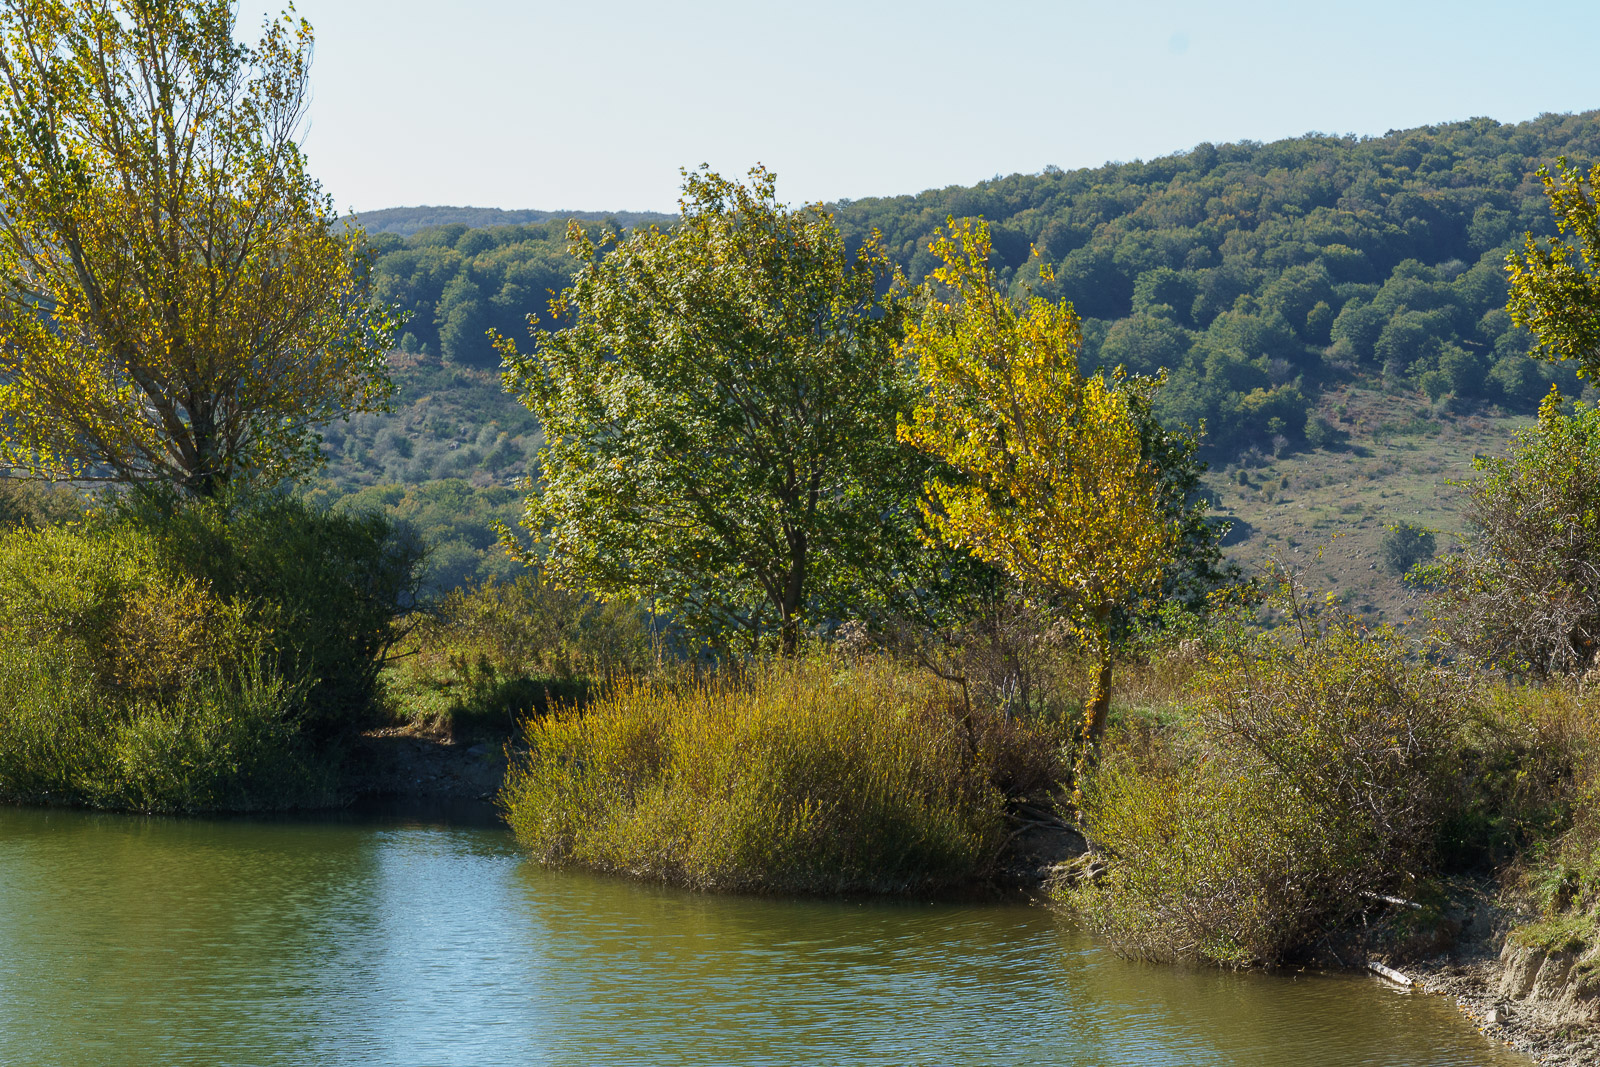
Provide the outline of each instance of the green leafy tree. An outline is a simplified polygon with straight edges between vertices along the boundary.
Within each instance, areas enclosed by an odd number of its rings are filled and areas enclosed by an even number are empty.
[[[1415,566],[1432,558],[1436,550],[1436,535],[1431,531],[1415,523],[1403,522],[1389,526],[1380,543],[1380,553],[1385,569],[1397,576],[1404,576]]]
[[[1432,615],[1444,635],[1466,653],[1507,670],[1539,676],[1578,673],[1591,667],[1600,648],[1600,410],[1580,404],[1570,415],[1562,398],[1553,389],[1541,406],[1536,428],[1518,433],[1510,456],[1476,461],[1484,476],[1470,486],[1467,515],[1475,530],[1461,551],[1429,569],[1423,575],[1433,592]]]
[[[214,496],[241,476],[268,483],[304,472],[320,460],[316,427],[339,414],[383,406],[390,391],[384,360],[393,336],[393,316],[367,301],[359,231],[345,228],[306,169],[297,141],[307,101],[311,27],[287,18],[269,22],[255,47],[238,44],[230,0],[5,0],[0,5],[0,464],[42,475],[176,486],[199,496]]]
[[[502,341],[508,387],[520,394],[545,427],[537,480],[524,519],[547,549],[546,574],[609,599],[648,599],[718,644],[758,647],[774,635],[783,653],[795,653],[806,623],[845,611],[909,548],[922,465],[895,438],[896,417],[911,404],[911,385],[895,354],[903,317],[901,299],[884,293],[893,269],[873,239],[851,256],[830,215],[815,206],[790,210],[777,203],[774,174],[757,166],[746,186],[705,170],[686,172],[679,225],[594,240],[576,223],[569,232],[581,265],[571,286],[552,303],[552,314],[569,327],[540,336],[529,355]]]
[[[1542,242],[1529,233],[1521,254],[1513,253],[1506,259],[1512,294],[1508,306],[1513,322],[1530,330],[1538,339],[1537,353],[1553,360],[1576,360],[1581,374],[1593,380],[1600,369],[1600,207],[1594,196],[1600,181],[1600,164],[1595,164],[1586,175],[1561,157],[1554,175],[1546,167],[1539,170],[1561,240]]]

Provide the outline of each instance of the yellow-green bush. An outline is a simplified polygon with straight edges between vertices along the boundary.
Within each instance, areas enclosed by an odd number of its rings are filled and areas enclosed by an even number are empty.
[[[299,695],[266,667],[247,666],[229,675],[210,673],[173,692],[118,699],[64,648],[0,646],[0,800],[165,812],[243,811],[326,804],[333,798],[332,764],[308,751],[294,721]]]
[[[416,556],[404,543],[392,543],[383,520],[321,515],[285,498],[187,503],[136,498],[59,523],[12,523],[0,529],[0,799],[166,811],[245,810],[329,802],[337,734],[372,718],[381,656],[390,640]]]
[[[138,529],[107,530],[79,523],[0,533],[0,644],[14,649],[49,648],[90,673],[103,689],[133,697],[175,692],[202,676],[231,670],[237,663],[257,657],[271,636],[270,626],[249,604],[217,597],[208,583],[175,571],[163,557],[157,539]]]
[[[940,682],[886,663],[814,660],[765,665],[740,678],[621,683],[580,712],[570,711],[526,723],[529,753],[513,768],[500,801],[518,838],[543,862],[575,864],[698,887],[740,891],[902,892],[972,883],[992,873],[1003,843],[1005,797],[997,781],[1045,783],[1058,772],[1055,741],[999,716],[967,716]]]
[[[1112,744],[1099,766],[1081,785],[1087,832],[1109,860],[1104,878],[1068,889],[1065,899],[1093,926],[1130,954],[1156,958],[1195,957],[1236,964],[1270,963],[1285,959],[1356,912],[1371,893],[1415,894],[1437,862],[1441,831],[1452,813],[1473,800],[1462,788],[1462,742],[1476,714],[1461,677],[1420,661],[1394,633],[1365,631],[1350,619],[1340,619],[1324,629],[1304,621],[1213,659],[1197,680],[1199,716],[1174,728]]]
[[[525,716],[545,713],[554,701],[580,702],[596,683],[615,676],[647,674],[658,665],[649,616],[636,604],[608,603],[548,586],[530,572],[510,582],[488,581],[478,588],[453,590],[431,611],[417,616],[389,677],[391,690],[412,719],[448,731],[507,733]]]

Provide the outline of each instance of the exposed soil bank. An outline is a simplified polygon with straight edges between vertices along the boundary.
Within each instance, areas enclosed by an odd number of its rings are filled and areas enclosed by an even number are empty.
[[[494,802],[508,768],[504,741],[458,741],[409,726],[368,731],[358,738],[349,757],[350,786],[355,796],[351,808],[363,811],[441,816],[473,822],[500,819]]]
[[[1460,932],[1449,949],[1406,962],[1402,956],[1393,961],[1404,973],[1420,981],[1426,992],[1454,997],[1461,1008],[1485,1034],[1552,1067],[1593,1067],[1600,1062],[1600,984],[1587,964],[1597,953],[1546,952],[1509,943],[1506,937],[1516,922],[1527,919],[1496,896],[1493,884],[1484,884],[1467,893],[1460,917]]]

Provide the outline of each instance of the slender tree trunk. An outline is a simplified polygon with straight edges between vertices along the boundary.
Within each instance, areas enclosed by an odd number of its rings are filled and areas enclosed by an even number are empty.
[[[797,655],[799,650],[799,638],[800,614],[804,604],[804,588],[807,562],[808,540],[802,532],[788,535],[791,551],[791,564],[785,583],[780,608],[780,651],[784,657],[791,658]]]
[[[1096,610],[1095,616],[1097,632],[1096,639],[1097,670],[1092,696],[1085,712],[1083,741],[1085,758],[1091,762],[1104,734],[1110,706],[1113,665],[1113,653],[1110,631],[1110,605],[1103,605]]]
[[[1077,819],[1082,822],[1082,782],[1097,760],[1099,747],[1105,731],[1110,702],[1113,665],[1112,646],[1110,636],[1110,608],[1107,604],[1096,611],[1097,634],[1095,651],[1097,659],[1095,682],[1091,699],[1085,708],[1081,743],[1074,771],[1073,804],[1077,811]]]

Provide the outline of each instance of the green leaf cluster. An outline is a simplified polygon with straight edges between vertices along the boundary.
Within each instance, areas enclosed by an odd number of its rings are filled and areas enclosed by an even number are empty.
[[[852,253],[827,211],[778,205],[772,173],[757,167],[745,185],[703,170],[686,174],[680,224],[595,240],[579,225],[569,231],[580,270],[552,309],[569,326],[536,338],[530,354],[504,343],[508,387],[522,396],[543,425],[542,478],[530,499],[526,523],[542,540],[550,576],[609,598],[647,599],[719,643],[759,647],[771,639],[791,653],[807,624],[874,598],[873,584],[912,553],[921,465],[895,438],[896,419],[911,403],[911,380],[896,354],[905,304],[892,288],[893,267],[871,239]]]

